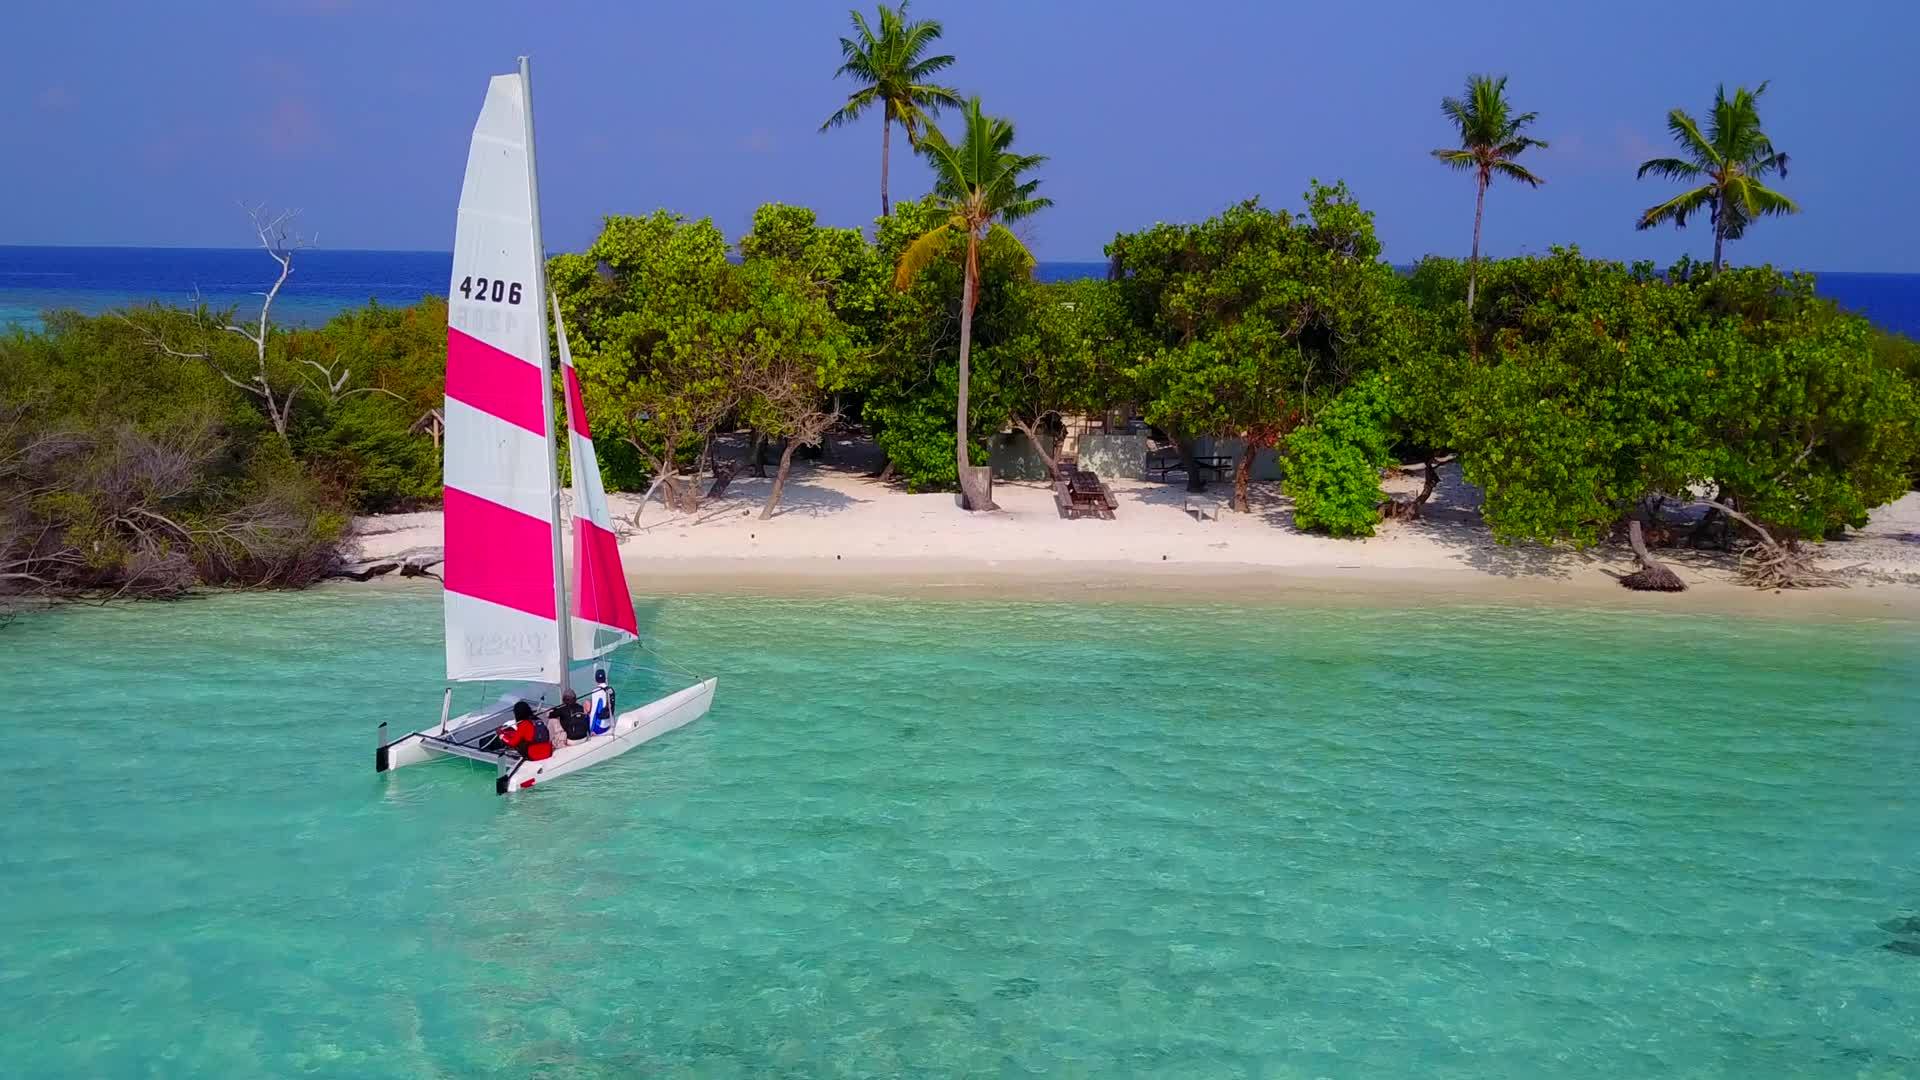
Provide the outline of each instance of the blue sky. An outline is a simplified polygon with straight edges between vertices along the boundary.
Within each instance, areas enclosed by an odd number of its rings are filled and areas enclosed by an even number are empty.
[[[1748,2],[1730,27],[1705,8],[1663,3],[1181,3],[920,0],[914,13],[944,20],[953,83],[1017,122],[1021,148],[1050,155],[1043,188],[1058,204],[1024,229],[1041,259],[1096,258],[1115,231],[1203,217],[1249,194],[1293,206],[1310,178],[1345,179],[1373,211],[1392,260],[1468,251],[1473,187],[1426,156],[1450,136],[1437,104],[1472,71],[1507,72],[1515,102],[1542,115],[1536,132],[1553,144],[1528,163],[1549,181],[1538,191],[1500,184],[1488,196],[1485,251],[1503,256],[1575,242],[1592,255],[1631,259],[1710,253],[1708,229],[1635,233],[1634,216],[1673,188],[1632,178],[1639,160],[1667,152],[1666,109],[1706,110],[1715,85],[1772,81],[1762,115],[1795,167],[1782,186],[1806,208],[1798,218],[1765,222],[1729,250],[1733,259],[1829,270],[1920,271],[1920,224],[1908,207],[1920,164],[1920,4]],[[740,233],[761,201],[809,204],[831,224],[866,225],[877,212],[878,119],[821,136],[815,130],[849,90],[831,79],[848,5],[810,2],[716,4],[365,0],[20,3],[0,12],[10,62],[0,72],[0,134],[10,152],[0,191],[0,244],[89,243],[236,246],[249,242],[240,200],[297,206],[323,248],[449,248],[465,144],[488,75],[533,56],[547,241],[555,250],[585,245],[603,214],[669,208]],[[892,182],[896,199],[925,190],[924,168],[897,151]]]

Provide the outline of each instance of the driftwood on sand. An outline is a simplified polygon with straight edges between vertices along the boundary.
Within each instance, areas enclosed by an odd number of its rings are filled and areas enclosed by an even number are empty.
[[[1781,542],[1756,521],[1731,507],[1715,500],[1699,499],[1697,501],[1744,525],[1755,534],[1758,542],[1742,551],[1736,573],[1743,583],[1763,589],[1846,587],[1846,583],[1835,575],[1819,568],[1812,554],[1792,538]]]
[[[1752,534],[1752,540],[1741,548],[1735,574],[1739,582],[1759,589],[1776,590],[1795,588],[1847,587],[1841,576],[1818,567],[1814,554],[1793,538],[1779,539],[1752,517],[1716,499],[1693,498],[1691,504],[1708,507],[1711,514],[1740,524]],[[1687,586],[1672,570],[1652,556],[1646,544],[1641,518],[1638,513],[1628,519],[1628,539],[1641,568],[1618,579],[1625,588],[1647,591],[1683,591]],[[1702,530],[1696,524],[1695,535]]]
[[[402,578],[423,577],[439,578],[433,569],[444,561],[444,549],[440,547],[419,547],[392,554],[384,555],[380,559],[346,563],[329,577],[365,582],[397,571]]]
[[[1628,538],[1633,551],[1640,564],[1639,569],[1620,578],[1620,583],[1626,588],[1638,591],[1655,591],[1674,592],[1685,591],[1687,585],[1678,575],[1663,563],[1653,557],[1646,546],[1640,519],[1636,516],[1628,520]]]

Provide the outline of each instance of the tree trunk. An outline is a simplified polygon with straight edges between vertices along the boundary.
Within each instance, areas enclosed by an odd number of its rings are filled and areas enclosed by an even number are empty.
[[[1233,509],[1241,513],[1250,513],[1250,497],[1249,489],[1252,463],[1257,451],[1250,438],[1246,443],[1235,464],[1234,474]]]
[[[1047,468],[1049,479],[1056,481],[1061,478],[1060,468],[1057,460],[1059,447],[1064,444],[1064,440],[1057,442],[1051,452],[1043,442],[1035,427],[1016,416],[1011,421],[1016,428],[1026,435]]]
[[[1467,305],[1470,313],[1474,306],[1477,288],[1477,272],[1482,224],[1485,192],[1490,178],[1483,170],[1479,176],[1476,195],[1476,207],[1470,265]]]
[[[1736,574],[1744,583],[1761,589],[1806,588],[1828,586],[1845,587],[1846,582],[1834,574],[1820,569],[1810,554],[1791,536],[1778,540],[1757,521],[1726,503],[1712,499],[1696,499],[1695,502],[1718,510],[1728,518],[1745,526],[1755,534],[1760,546],[1758,554],[1751,549],[1743,553]]]
[[[628,442],[645,460],[654,479],[634,516],[636,526],[647,501],[658,489],[661,494],[661,500],[668,509],[676,512],[682,509],[682,501],[677,471],[673,466],[676,450],[674,442],[670,440],[665,443],[662,456],[656,459],[639,440],[628,438]]]
[[[752,432],[749,443],[749,463],[752,477],[765,478],[766,474],[763,456],[766,437],[765,433],[756,430]]]
[[[1421,517],[1423,508],[1437,487],[1439,479],[1438,464],[1430,454],[1424,459],[1425,471],[1421,491],[1411,499],[1404,499],[1394,495],[1381,504],[1382,520],[1416,520]]]
[[[677,513],[684,511],[684,501],[682,491],[682,486],[677,476],[670,474],[663,474],[658,481],[661,488],[661,497],[663,502],[668,508]]]
[[[890,134],[893,121],[893,110],[890,102],[883,112],[883,142],[880,183],[883,218],[890,216],[890,207],[888,191],[888,179],[890,144]]]
[[[1712,499],[1694,499],[1695,502],[1721,512],[1729,518],[1746,526],[1753,532],[1764,546],[1770,550],[1777,551],[1782,549],[1782,545],[1773,537],[1771,533],[1752,518],[1724,502]]]
[[[1723,260],[1723,248],[1725,232],[1723,204],[1716,203],[1714,215],[1714,227],[1715,239],[1713,263],[1713,270],[1717,273],[1722,268]]]
[[[772,488],[768,500],[759,516],[759,520],[766,520],[772,516],[781,499],[794,454],[798,444],[794,438],[788,437],[785,442]]]
[[[710,429],[702,438],[702,446],[700,458],[695,465],[690,489],[694,503],[693,508],[696,512],[704,500],[706,488],[701,483],[702,476],[713,476],[717,481],[721,472],[715,460],[713,436]],[[727,478],[731,480],[731,472]]]
[[[1175,436],[1175,442],[1187,479],[1186,490],[1191,493],[1204,492],[1207,482],[1201,474],[1196,457],[1194,440]]]
[[[658,474],[640,500],[631,519],[632,525],[637,529],[640,524],[641,518],[648,503],[659,489],[663,486],[667,478],[664,474]],[[667,498],[663,496],[663,503]]]
[[[1412,503],[1412,517],[1419,518],[1423,507],[1429,500],[1436,489],[1439,481],[1439,465],[1430,454],[1425,460],[1426,472],[1421,491]]]
[[[956,449],[958,478],[968,509],[975,511],[991,511],[997,509],[987,492],[981,489],[970,470],[969,439],[969,396],[971,325],[976,284],[976,256],[977,237],[970,229],[962,303],[956,413]]]
[[[1660,591],[1677,592],[1686,590],[1686,584],[1669,568],[1652,556],[1645,545],[1641,521],[1636,515],[1628,520],[1629,542],[1641,568],[1637,571],[1620,579],[1623,586],[1639,591]]]
[[[895,471],[895,465],[891,458],[887,458],[884,463],[883,467],[877,477],[879,482],[885,483],[891,480]]]

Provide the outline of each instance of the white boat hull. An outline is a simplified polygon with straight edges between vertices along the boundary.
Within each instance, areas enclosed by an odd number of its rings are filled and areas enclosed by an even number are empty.
[[[454,757],[497,764],[496,792],[504,795],[530,790],[582,769],[608,761],[658,737],[699,719],[710,708],[718,679],[709,679],[618,716],[612,731],[556,749],[549,758],[537,761],[523,759],[511,752],[499,753],[470,748],[447,738],[444,732],[461,730],[461,722],[414,732],[382,746],[376,760],[377,772]]]

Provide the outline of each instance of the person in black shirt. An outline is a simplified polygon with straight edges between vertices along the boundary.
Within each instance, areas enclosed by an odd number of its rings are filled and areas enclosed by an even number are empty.
[[[551,711],[551,718],[563,729],[568,742],[584,740],[590,737],[591,731],[584,711],[578,702],[577,696],[572,689],[564,691],[561,704]]]

